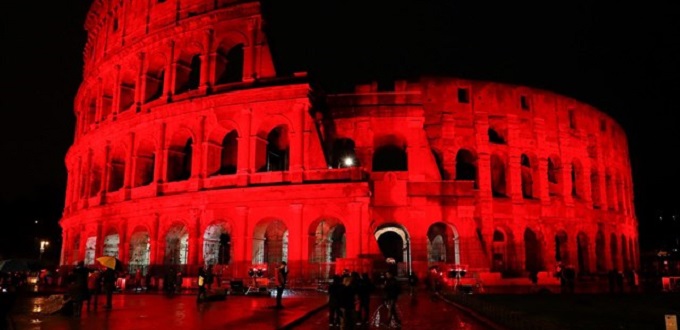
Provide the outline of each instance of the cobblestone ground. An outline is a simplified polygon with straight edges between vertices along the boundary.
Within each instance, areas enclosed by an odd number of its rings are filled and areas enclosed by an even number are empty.
[[[401,329],[429,329],[446,330],[450,329],[467,330],[486,330],[490,328],[479,321],[469,316],[452,305],[430,295],[426,292],[421,291],[414,296],[406,294],[401,295],[398,301],[398,310],[402,320]],[[394,324],[390,325],[386,320],[387,316],[387,309],[381,305],[381,297],[376,295],[372,297],[370,306],[372,318],[370,324],[354,326],[354,329],[382,329],[395,328]],[[307,330],[327,328],[332,329],[340,329],[336,326],[329,326],[329,314],[328,309],[324,308],[300,324],[292,328],[296,330]]]

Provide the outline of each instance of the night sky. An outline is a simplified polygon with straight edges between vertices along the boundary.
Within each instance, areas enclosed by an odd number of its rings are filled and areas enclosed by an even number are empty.
[[[327,81],[338,82],[349,76],[371,77],[390,72],[400,77],[420,72],[520,84],[550,90],[590,104],[611,115],[627,131],[633,171],[636,210],[643,248],[653,246],[660,231],[658,215],[680,214],[680,168],[676,160],[680,147],[678,109],[680,92],[678,12],[667,2],[593,4],[588,1],[573,1],[563,4],[532,4],[506,2],[502,4],[474,4],[458,1],[266,1],[264,7],[271,48],[278,54],[275,62],[280,72],[310,71],[310,76],[333,77]],[[66,180],[64,157],[74,135],[73,101],[82,76],[82,52],[86,36],[83,25],[90,0],[37,2],[27,1],[1,2],[3,49],[0,62],[2,66],[2,171],[4,175],[0,188],[3,227],[0,231],[0,256],[38,256],[36,238],[57,239],[60,235],[58,222],[63,206]]]

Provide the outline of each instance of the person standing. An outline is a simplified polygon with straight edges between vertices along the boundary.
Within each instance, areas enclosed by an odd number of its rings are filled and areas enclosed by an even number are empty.
[[[115,290],[115,282],[117,277],[115,270],[110,268],[106,268],[106,270],[102,274],[102,281],[103,287],[106,297],[106,303],[104,307],[106,309],[112,309],[112,296]]]
[[[386,277],[384,289],[384,299],[383,303],[388,309],[388,317],[387,321],[390,327],[397,327],[401,325],[401,321],[398,315],[397,306],[397,300],[401,290],[399,284],[396,279],[394,274],[388,271],[386,274]]]
[[[340,303],[342,286],[342,277],[336,274],[333,277],[328,289],[329,301],[328,300],[329,316],[329,326],[340,326],[342,316]]]
[[[207,298],[207,294],[206,285],[207,285],[206,280],[207,275],[203,267],[200,267],[198,271],[198,290],[197,303],[199,303]]]
[[[286,261],[282,261],[280,266],[278,267],[277,274],[276,300],[276,304],[275,308],[279,309],[283,308],[282,301],[282,295],[287,283],[288,269]]]
[[[210,291],[212,289],[212,285],[214,282],[214,278],[213,265],[208,265],[205,275],[206,275],[206,279],[205,277],[206,283],[207,291]]]

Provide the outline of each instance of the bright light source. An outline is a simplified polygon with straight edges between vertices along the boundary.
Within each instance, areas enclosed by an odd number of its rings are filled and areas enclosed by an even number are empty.
[[[344,165],[348,167],[353,165],[354,163],[353,158],[349,157],[346,157],[343,161]]]

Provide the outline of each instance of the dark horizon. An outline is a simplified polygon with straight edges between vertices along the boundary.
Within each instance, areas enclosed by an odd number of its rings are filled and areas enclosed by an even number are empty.
[[[374,77],[390,71],[405,76],[420,72],[510,83],[545,89],[592,105],[614,118],[627,134],[633,174],[636,214],[639,222],[640,242],[643,248],[653,248],[662,233],[658,221],[659,211],[667,216],[680,213],[680,172],[671,160],[680,148],[680,139],[674,134],[679,124],[674,97],[680,92],[678,65],[680,36],[670,6],[643,7],[631,4],[605,5],[579,1],[563,5],[497,4],[493,7],[470,3],[445,1],[401,3],[378,2],[356,6],[342,2],[330,2],[322,7],[313,1],[288,2],[262,1],[269,39],[278,70],[285,72],[308,70],[311,76],[331,76],[333,82],[356,76]],[[32,237],[44,236],[56,241],[61,235],[58,223],[64,203],[66,175],[64,158],[74,136],[73,101],[82,78],[82,54],[86,36],[83,26],[90,0],[65,3],[47,2],[39,12],[33,3],[19,2],[3,3],[3,35],[8,44],[2,58],[4,72],[2,106],[6,110],[2,134],[3,168],[7,176],[0,190],[0,204],[6,211],[5,226],[12,226],[16,231],[4,230],[0,237],[0,256],[38,253]],[[54,248],[51,257],[59,257]]]

